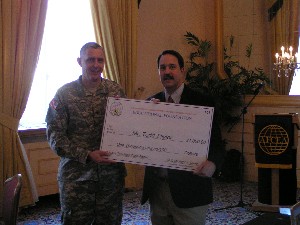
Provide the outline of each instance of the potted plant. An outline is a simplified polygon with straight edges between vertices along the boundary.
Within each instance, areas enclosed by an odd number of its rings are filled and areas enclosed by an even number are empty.
[[[191,52],[189,56],[187,73],[186,76],[186,82],[191,88],[196,89],[203,94],[206,95],[214,100],[215,104],[216,117],[219,122],[224,125],[228,125],[236,122],[239,117],[233,115],[237,107],[242,107],[244,104],[244,99],[245,95],[253,95],[255,90],[262,82],[266,84],[270,82],[267,76],[261,68],[256,68],[252,70],[240,65],[239,61],[234,61],[232,56],[229,55],[226,48],[224,48],[224,70],[227,75],[227,79],[220,79],[218,75],[214,72],[215,64],[214,62],[208,62],[208,57],[211,50],[211,42],[206,40],[202,40],[190,32],[188,32],[184,35],[188,44],[195,47],[195,51]],[[246,49],[246,56],[250,59],[252,51],[252,44],[249,44]],[[233,35],[230,40],[230,47],[232,47],[234,40]]]

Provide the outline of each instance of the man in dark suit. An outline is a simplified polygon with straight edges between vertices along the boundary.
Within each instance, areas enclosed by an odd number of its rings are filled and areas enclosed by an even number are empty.
[[[220,129],[216,124],[214,119],[212,128],[210,146],[208,158],[205,162],[199,164],[197,168],[193,172],[159,168],[147,166],[145,172],[143,191],[141,202],[143,205],[148,199],[150,204],[151,220],[153,225],[204,225],[208,206],[213,200],[212,180],[211,178],[217,168],[220,167],[224,154],[224,148],[222,144]],[[173,102],[181,104],[197,105],[204,106],[213,106],[213,102],[208,98],[193,90],[184,84],[185,79],[184,62],[183,57],[177,52],[173,50],[165,50],[158,57],[157,62],[160,79],[164,87],[164,91],[160,92],[149,98],[154,101],[169,102]],[[177,129],[180,131],[180,127]]]

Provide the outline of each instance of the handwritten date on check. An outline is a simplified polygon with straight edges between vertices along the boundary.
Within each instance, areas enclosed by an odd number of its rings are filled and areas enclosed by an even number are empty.
[[[158,104],[148,101],[108,97],[104,125],[101,142],[100,149],[111,152],[109,158],[119,162],[174,169],[192,171],[202,162],[206,160],[208,155],[214,108],[210,107],[179,104],[159,102]]]

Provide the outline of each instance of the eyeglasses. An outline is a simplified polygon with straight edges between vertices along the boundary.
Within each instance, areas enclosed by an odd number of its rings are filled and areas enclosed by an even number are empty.
[[[160,71],[165,71],[168,66],[170,70],[174,70],[177,69],[177,65],[173,64],[168,64],[170,65],[160,65],[159,68]]]

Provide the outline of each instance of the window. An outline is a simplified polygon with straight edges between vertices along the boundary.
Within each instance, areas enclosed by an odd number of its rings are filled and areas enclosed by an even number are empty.
[[[298,70],[300,69],[296,70],[295,74],[296,74],[293,78],[292,84],[291,87],[289,94],[290,95],[300,95],[300,88],[299,90],[300,82],[300,70]],[[300,63],[300,38],[299,36],[299,41],[298,54],[297,62]]]
[[[95,41],[91,11],[89,1],[83,0],[74,1],[72,0],[48,0],[48,6],[44,34],[38,63],[35,74],[34,79],[25,111],[20,122],[19,130],[39,128],[45,128],[45,118],[49,103],[54,96],[58,88],[64,84],[72,81],[78,78],[81,73],[81,67],[77,64],[77,59],[80,49],[85,42]]]

